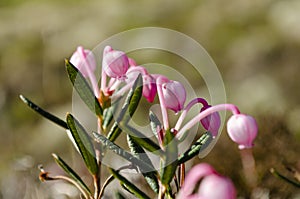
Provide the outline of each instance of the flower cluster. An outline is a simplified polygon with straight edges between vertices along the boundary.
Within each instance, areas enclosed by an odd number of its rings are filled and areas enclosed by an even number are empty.
[[[116,99],[121,96],[132,87],[134,81],[140,73],[143,78],[143,95],[150,103],[154,101],[156,94],[158,94],[163,120],[163,131],[171,130],[176,134],[176,139],[181,139],[186,132],[193,126],[200,122],[205,129],[210,132],[215,138],[219,133],[221,122],[220,116],[218,112],[224,110],[230,110],[233,114],[227,124],[227,129],[229,136],[234,142],[238,144],[240,149],[251,148],[258,131],[256,122],[254,118],[248,115],[241,114],[238,108],[232,104],[222,104],[214,106],[208,104],[206,100],[202,98],[198,98],[191,100],[185,107],[186,98],[187,94],[185,89],[181,82],[171,80],[160,74],[149,74],[147,70],[142,66],[137,65],[133,59],[128,57],[124,52],[116,50],[109,46],[105,46],[103,54],[101,84],[101,89],[99,89],[96,83],[96,78],[93,72],[96,67],[95,57],[89,50],[78,47],[76,53],[75,51],[70,60],[84,76],[89,78],[93,88],[96,97],[99,97],[99,93],[105,94],[99,98],[100,103],[104,101],[101,97],[111,97],[111,99]],[[188,112],[192,106],[199,103],[203,104],[199,114],[181,128],[181,126]],[[181,110],[181,114],[174,128],[169,127],[168,114],[167,109],[174,111],[177,115]],[[118,89],[122,82],[126,82],[126,85]],[[108,76],[110,78],[107,85]]]
[[[19,96],[28,106],[56,124],[64,128],[83,160],[87,169],[91,175],[94,187],[93,191],[70,166],[57,155],[53,154],[55,161],[69,176],[52,176],[41,167],[40,179],[44,181],[53,180],[63,180],[76,186],[81,193],[82,198],[89,199],[99,199],[103,197],[106,186],[115,179],[119,180],[123,188],[139,198],[150,198],[146,193],[123,176],[121,172],[125,169],[134,169],[139,172],[159,199],[167,198],[190,199],[232,199],[236,198],[235,188],[231,180],[221,175],[209,164],[202,163],[193,167],[185,178],[185,163],[194,157],[221,132],[221,124],[220,111],[229,110],[232,114],[227,123],[227,130],[229,137],[248,158],[242,157],[243,165],[248,165],[251,154],[251,149],[258,130],[255,119],[249,115],[241,114],[238,108],[232,104],[224,104],[212,105],[202,98],[196,98],[186,103],[187,95],[184,85],[180,82],[169,78],[161,74],[150,74],[143,65],[138,65],[134,59],[128,57],[126,53],[106,46],[103,51],[101,79],[99,86],[96,76],[97,60],[92,51],[79,46],[71,57],[70,61],[66,60],[66,66],[69,77],[75,89],[90,110],[95,113],[98,123],[97,132],[87,132],[84,127],[72,114],[68,113],[65,122],[44,110],[23,96]],[[149,103],[153,103],[156,97],[160,105],[161,117],[151,112],[149,113],[152,130],[156,140],[143,137],[143,133],[127,124],[137,108],[142,95]],[[107,167],[110,175],[101,185],[101,175],[102,161],[108,149],[112,152],[128,161],[130,163],[117,169]],[[191,134],[192,127],[199,124],[208,132],[202,134],[200,138],[182,154],[178,154],[178,144],[185,139],[187,134]],[[117,145],[115,141],[121,133],[125,133],[130,152]],[[146,151],[159,158],[161,167],[158,172],[154,167]],[[128,94],[117,117],[113,117],[115,106],[125,94]],[[192,119],[185,121],[190,110],[197,104],[202,107]],[[178,115],[178,119],[173,126],[169,121],[170,114]],[[255,177],[255,169],[248,166],[246,172],[250,171],[247,176],[251,175]],[[122,194],[118,192],[119,198],[123,198]],[[254,184],[255,180],[248,181]],[[253,160],[251,165],[255,165]]]
[[[149,74],[145,67],[136,64],[134,60],[128,57],[124,52],[116,50],[109,46],[104,49],[103,55],[101,83],[101,89],[97,88],[95,81],[95,76],[91,72],[95,70],[96,66],[94,55],[89,50],[85,50],[80,46],[71,58],[71,61],[86,78],[88,76],[94,89],[95,96],[99,97],[99,101],[103,103],[104,99],[116,99],[121,96],[132,87],[133,83],[140,73],[143,79],[143,95],[150,103],[153,102],[157,93],[161,109],[162,119],[163,126],[157,128],[157,133],[160,146],[163,148],[163,141],[166,132],[170,130],[174,135],[176,139],[181,140],[187,131],[200,122],[205,130],[209,131],[215,138],[220,132],[221,119],[218,112],[224,110],[230,110],[233,114],[227,123],[227,131],[231,140],[238,144],[240,149],[249,148],[253,147],[253,142],[257,134],[257,125],[254,118],[240,113],[239,109],[234,104],[223,104],[212,106],[203,98],[195,98],[185,105],[187,96],[186,91],[182,83],[177,81],[168,79],[167,77],[160,74]],[[191,170],[179,194],[178,198],[204,198],[208,199],[221,198],[235,198],[235,190],[232,182],[228,179],[219,175],[212,167],[206,164],[200,164]],[[182,126],[182,124],[188,112],[194,105],[199,103],[203,105],[198,115]],[[174,127],[170,127],[168,119],[168,109],[176,113],[174,114],[180,114],[178,121]],[[202,181],[197,194],[193,194],[193,187],[201,178]],[[125,86],[121,86],[122,82],[126,82]],[[105,94],[99,96],[99,92]]]

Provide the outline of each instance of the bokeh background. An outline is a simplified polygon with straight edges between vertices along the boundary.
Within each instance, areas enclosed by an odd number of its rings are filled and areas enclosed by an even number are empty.
[[[194,159],[195,163],[201,161],[210,162],[219,172],[232,178],[238,190],[238,196],[242,198],[267,198],[300,198],[300,190],[271,175],[269,169],[273,167],[293,179],[293,175],[284,168],[285,164],[300,170],[300,11],[300,0],[279,0],[227,0],[182,1],[178,0],[154,1],[139,0],[126,1],[66,0],[62,1],[32,0],[0,0],[0,182],[0,198],[6,199],[21,198],[76,198],[77,192],[70,186],[60,183],[39,183],[37,165],[42,163],[47,170],[60,173],[50,157],[52,152],[58,153],[70,162],[79,170],[81,169],[78,158],[62,129],[40,117],[21,103],[19,94],[23,94],[48,110],[63,118],[66,112],[71,111],[72,88],[64,69],[64,58],[69,57],[79,44],[91,49],[111,35],[134,28],[149,26],[168,28],[179,31],[195,39],[206,49],[216,63],[223,77],[226,89],[228,102],[237,104],[241,110],[256,117],[259,125],[259,135],[255,143],[254,153],[259,177],[259,190],[252,192],[243,179],[241,163],[237,146],[230,141],[224,132],[213,151],[204,159]],[[176,64],[166,57],[168,65]]]

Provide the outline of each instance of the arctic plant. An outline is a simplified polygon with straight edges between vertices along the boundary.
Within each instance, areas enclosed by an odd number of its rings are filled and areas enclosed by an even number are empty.
[[[236,199],[236,191],[233,183],[230,179],[217,172],[209,163],[203,163],[196,165],[187,172],[185,164],[196,156],[221,133],[221,120],[219,112],[226,110],[232,114],[227,123],[227,131],[230,139],[237,144],[239,150],[246,150],[249,155],[258,131],[257,123],[253,117],[242,113],[235,104],[221,104],[213,105],[208,103],[204,98],[198,97],[187,102],[188,93],[181,82],[161,74],[151,74],[146,68],[139,64],[120,49],[116,49],[107,45],[103,50],[102,68],[99,82],[96,73],[97,66],[96,55],[91,51],[79,46],[69,60],[65,60],[65,65],[69,79],[81,99],[94,115],[98,127],[91,132],[87,131],[83,124],[72,114],[68,113],[64,120],[59,118],[44,110],[27,98],[21,95],[21,99],[31,108],[54,123],[62,127],[81,156],[90,175],[93,183],[88,183],[57,154],[52,154],[55,161],[67,175],[56,175],[40,167],[40,181],[61,180],[74,185],[80,192],[81,198],[90,199],[99,199],[104,197],[108,186],[114,181],[119,181],[121,189],[116,189],[116,197],[125,198],[129,194],[139,198],[150,198],[154,196],[160,199],[167,198],[190,199]],[[142,98],[145,98],[147,103],[153,103],[156,98],[160,108],[158,113],[147,110],[149,118],[140,118],[150,122],[152,137],[145,136],[143,132],[130,125],[130,120],[138,107]],[[189,134],[198,134],[192,130],[195,125],[202,125],[203,132],[183,153],[179,152],[179,144],[183,142]],[[119,168],[113,168],[102,163],[108,152],[113,153],[129,163]],[[142,177],[149,187],[141,187],[132,182],[125,175],[127,170],[133,170]],[[121,134],[126,135],[129,151],[116,143]],[[187,115],[195,105],[203,107],[188,122]],[[159,169],[155,168],[152,159],[153,155],[159,159]],[[177,122],[170,122],[169,118],[171,114],[177,115]],[[110,174],[109,176],[103,176],[102,169],[107,169]]]

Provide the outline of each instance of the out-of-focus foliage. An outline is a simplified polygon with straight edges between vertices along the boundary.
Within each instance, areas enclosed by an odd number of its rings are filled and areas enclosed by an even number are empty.
[[[271,0],[231,0],[227,1],[217,0],[195,1],[190,0],[158,1],[135,0],[119,1],[82,1],[40,1],[0,0],[0,151],[0,198],[20,198],[43,198],[43,192],[54,198],[65,198],[52,194],[61,192],[58,185],[46,185],[38,183],[36,164],[43,163],[50,168],[51,152],[58,152],[70,158],[68,162],[76,161],[77,155],[69,155],[71,146],[61,129],[37,116],[20,102],[18,95],[22,93],[63,118],[66,112],[71,110],[72,88],[67,77],[64,65],[64,58],[69,57],[79,44],[91,49],[100,42],[112,35],[133,28],[148,26],[156,26],[174,29],[190,36],[203,45],[217,64],[222,74],[227,91],[228,101],[237,104],[242,110],[256,116],[261,130],[254,153],[257,157],[258,170],[261,177],[261,184],[272,196],[287,197],[296,197],[299,192],[285,184],[286,189],[277,189],[282,183],[270,176],[268,169],[272,166],[279,167],[283,161],[293,165],[299,169],[300,139],[300,81],[298,77],[300,70],[300,1],[296,0],[281,1]],[[226,142],[226,136],[221,136],[225,144],[217,144],[211,156],[234,150],[233,146]],[[224,175],[233,176],[241,196],[247,194],[236,169]],[[229,159],[223,159],[213,164],[221,173],[223,165],[237,165],[231,154]],[[163,55],[162,62],[180,68],[181,61]],[[191,73],[185,74],[201,89],[206,85],[197,83],[198,79]],[[76,191],[67,185],[62,184],[72,198],[76,195]],[[80,170],[80,164],[75,166]]]

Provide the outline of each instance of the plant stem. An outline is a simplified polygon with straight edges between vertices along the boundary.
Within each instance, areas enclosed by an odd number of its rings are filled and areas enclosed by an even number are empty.
[[[103,196],[105,188],[109,185],[108,184],[114,180],[114,176],[112,175],[110,175],[106,180],[103,185],[100,191],[100,193],[98,199],[101,199],[102,195]]]
[[[176,137],[179,141],[180,140],[184,137],[184,134],[192,127],[196,124],[199,123],[200,120],[212,114],[212,113],[224,110],[228,110],[232,112],[234,114],[239,114],[240,112],[238,108],[235,105],[231,104],[220,104],[208,108],[202,112],[201,112],[196,116],[192,119],[180,129],[176,135]]]
[[[240,150],[240,154],[243,167],[243,170],[246,182],[249,187],[254,188],[257,186],[257,173],[255,165],[255,160],[252,153],[252,149],[242,149],[244,150]]]

